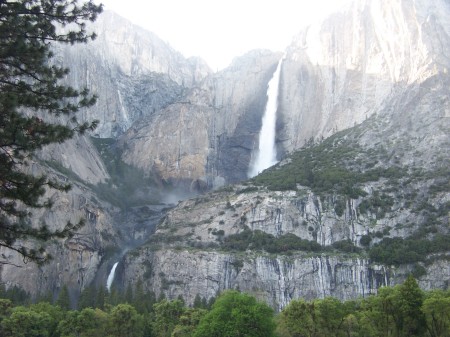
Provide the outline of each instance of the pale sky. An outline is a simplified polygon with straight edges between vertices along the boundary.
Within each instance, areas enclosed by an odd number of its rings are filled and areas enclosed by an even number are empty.
[[[153,32],[186,57],[199,56],[204,59],[213,70],[219,70],[229,65],[234,57],[239,56],[252,49],[261,48],[277,51],[283,51],[290,44],[292,37],[310,22],[318,19],[338,8],[351,0],[97,0],[105,5],[105,9],[112,10],[136,24]]]

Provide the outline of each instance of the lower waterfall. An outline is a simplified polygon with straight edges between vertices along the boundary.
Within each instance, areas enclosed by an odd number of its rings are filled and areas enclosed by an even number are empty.
[[[110,291],[111,286],[114,279],[115,273],[118,263],[117,261],[113,266],[108,276],[106,286],[108,291]]]
[[[249,178],[254,177],[265,169],[277,163],[275,142],[276,130],[276,114],[278,106],[278,93],[281,69],[282,59],[278,63],[276,70],[268,84],[267,95],[268,99],[262,121],[262,124],[259,136],[259,145],[255,156],[252,156],[253,160],[248,173]]]

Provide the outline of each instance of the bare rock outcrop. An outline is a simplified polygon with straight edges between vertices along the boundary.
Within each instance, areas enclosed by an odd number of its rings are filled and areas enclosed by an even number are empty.
[[[225,183],[240,181],[246,179],[251,153],[261,125],[261,118],[266,101],[267,83],[271,77],[280,55],[267,51],[254,51],[235,60],[230,67],[205,79],[201,85],[190,90],[183,99],[134,124],[124,136],[120,138],[124,161],[146,171],[155,170],[164,181],[183,182],[197,189],[199,184],[208,188],[219,186]]]
[[[450,14],[450,5],[444,1],[411,0],[405,1],[396,0],[380,1],[363,0],[354,2],[320,23],[311,25],[298,34],[287,50],[287,54],[283,65],[280,93],[280,126],[278,136],[280,149],[289,152],[302,146],[311,138],[318,140],[360,123],[380,110],[395,97],[400,95],[412,85],[419,85],[428,79],[440,74],[445,76],[449,70]],[[399,113],[408,113],[400,109]]]
[[[96,39],[90,43],[70,46],[55,45],[55,62],[70,68],[70,72],[65,80],[71,85],[78,88],[86,87],[99,97],[97,104],[93,107],[84,111],[81,120],[92,120],[97,119],[101,122],[96,130],[97,136],[102,138],[117,137],[127,130],[133,122],[156,111],[176,101],[181,95],[184,89],[189,88],[198,83],[212,71],[201,59],[195,58],[187,59],[155,35],[131,23],[113,12],[105,11],[90,27],[97,35]]]
[[[85,224],[72,238],[63,240],[55,239],[47,243],[46,250],[52,257],[50,263],[40,266],[23,260],[19,255],[12,251],[2,249],[1,252],[9,264],[2,265],[0,269],[1,281],[8,288],[18,285],[33,296],[57,292],[64,285],[68,286],[71,292],[75,294],[91,283],[95,278],[102,260],[117,247],[121,240],[113,224],[112,214],[116,211],[104,203],[100,203],[92,192],[85,185],[78,183],[73,183],[70,192],[48,191],[45,197],[49,198],[55,203],[51,209],[44,209],[34,210],[31,217],[33,225],[39,225],[46,224],[50,230],[62,230],[68,221],[75,223],[85,218]],[[51,178],[67,183],[68,177],[56,171],[41,167],[37,162],[29,167],[36,174],[48,173]],[[27,245],[33,245],[29,241]]]

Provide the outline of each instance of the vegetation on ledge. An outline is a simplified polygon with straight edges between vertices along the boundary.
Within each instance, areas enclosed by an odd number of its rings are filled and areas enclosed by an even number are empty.
[[[262,185],[271,190],[296,190],[298,185],[309,187],[314,192],[318,194],[340,194],[354,199],[368,194],[361,189],[361,183],[377,181],[381,178],[394,179],[400,179],[406,175],[406,170],[398,166],[384,167],[378,164],[385,161],[388,155],[385,149],[381,146],[367,150],[358,145],[356,141],[348,135],[349,131],[340,132],[318,144],[306,147],[292,154],[286,162],[273,167],[252,179],[255,185]]]

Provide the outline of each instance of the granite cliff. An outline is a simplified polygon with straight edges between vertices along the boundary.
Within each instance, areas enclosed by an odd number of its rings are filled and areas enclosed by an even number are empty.
[[[265,106],[267,85],[281,55],[268,51],[253,51],[235,60],[227,69],[206,78],[201,85],[193,87],[182,100],[167,107],[133,125],[119,141],[123,150],[122,158],[126,162],[147,171],[154,170],[165,181],[184,185],[188,188],[199,191],[246,179],[250,159],[261,124],[261,116]]]
[[[311,140],[320,140],[342,130],[360,123],[375,114],[407,91],[429,79],[447,73],[449,65],[447,45],[449,38],[448,4],[443,1],[356,1],[323,21],[308,27],[301,31],[287,48],[283,60],[278,102],[277,143],[279,158],[301,147]],[[242,56],[225,70],[206,77],[204,81],[189,92],[181,104],[167,107],[167,114],[162,110],[157,114],[133,126],[121,141],[127,146],[123,156],[124,161],[147,170],[154,167],[165,180],[187,180],[192,183],[199,179],[209,187],[218,187],[222,182],[231,183],[241,181],[246,178],[252,153],[257,146],[261,120],[267,98],[266,87],[282,55],[261,51]],[[184,119],[191,116],[185,111],[192,111],[196,116],[192,123],[201,125],[201,132],[187,132],[182,136],[183,142],[171,132],[165,132],[161,117],[167,115],[170,125],[178,124],[180,130],[190,130]],[[169,148],[170,156],[163,152],[165,147]]]
[[[117,137],[126,131],[134,122],[142,117],[148,116],[157,111],[178,100],[183,94],[184,90],[198,83],[212,72],[203,60],[196,58],[187,59],[155,35],[129,22],[113,12],[106,11],[90,27],[98,36],[92,43],[71,46],[55,45],[56,61],[69,66],[71,70],[66,80],[72,85],[78,87],[86,87],[98,95],[99,99],[94,107],[84,112],[83,118],[87,120],[99,119],[100,123],[96,131],[96,136],[103,138]]]
[[[449,53],[446,47],[450,42],[449,5],[441,1],[359,1],[315,26],[309,27],[298,35],[287,49],[282,68],[277,135],[279,152],[289,155],[277,166],[254,179],[250,184],[231,188],[181,203],[165,217],[148,243],[125,256],[121,277],[123,287],[142,279],[148,288],[171,298],[182,295],[190,304],[197,294],[209,298],[225,288],[236,288],[250,292],[281,310],[291,298],[331,296],[347,299],[375,292],[379,286],[396,284],[413,272],[424,288],[447,287],[450,275],[447,262],[449,210],[449,162],[450,128],[448,90]],[[239,141],[238,147],[246,147],[248,155],[244,160],[248,164],[258,133],[250,133]],[[234,155],[226,158],[237,167]],[[307,147],[293,153],[306,143]],[[274,57],[271,72],[276,61]]]
[[[259,49],[235,59],[228,68],[213,74],[201,59],[186,59],[153,35],[106,11],[93,27],[100,37],[90,45],[56,48],[56,62],[68,63],[72,70],[65,81],[75,86],[87,86],[100,97],[97,106],[83,112],[83,118],[101,120],[94,139],[81,137],[59,146],[43,150],[32,168],[74,183],[74,189],[67,195],[55,195],[55,208],[34,218],[55,228],[69,218],[87,217],[88,223],[74,239],[53,243],[54,262],[41,268],[27,265],[20,269],[2,265],[1,279],[7,286],[18,285],[34,294],[55,290],[67,283],[75,294],[92,282],[105,283],[107,270],[118,260],[116,284],[125,288],[142,280],[147,289],[174,299],[180,295],[191,304],[197,294],[209,299],[225,288],[239,288],[269,302],[275,309],[282,309],[292,298],[334,296],[345,299],[376,292],[378,287],[401,282],[412,271],[423,288],[448,287],[450,276],[448,264],[450,106],[448,94],[450,57],[450,6],[445,0],[359,0],[321,22],[302,30],[283,54]],[[249,164],[256,148],[265,105],[267,85],[282,56],[276,143],[281,163],[246,183]],[[192,192],[216,191],[180,203],[159,220],[163,206],[145,206],[167,185]],[[15,264],[22,265],[16,257],[11,256]],[[34,275],[26,283],[24,275]]]
[[[1,279],[7,288],[18,285],[35,296],[49,292],[57,293],[63,284],[68,285],[74,298],[81,289],[95,280],[104,283],[105,274],[110,266],[110,257],[119,256],[129,244],[134,244],[153,231],[153,224],[162,207],[158,206],[125,209],[120,199],[125,186],[142,185],[143,178],[141,173],[120,165],[111,153],[114,149],[104,150],[104,143],[110,144],[109,138],[116,137],[126,131],[133,122],[144,116],[149,115],[181,98],[185,91],[210,73],[208,66],[200,59],[187,59],[153,34],[134,25],[112,12],[104,12],[90,28],[99,36],[93,43],[69,46],[55,44],[53,48],[55,55],[52,62],[71,68],[64,81],[75,88],[87,88],[99,97],[96,105],[80,112],[79,121],[99,119],[99,125],[94,134],[97,143],[87,136],[78,136],[62,144],[55,144],[40,151],[30,164],[29,169],[36,174],[46,174],[60,181],[72,183],[73,187],[68,193],[53,193],[54,207],[46,212],[34,211],[32,219],[35,224],[46,223],[50,229],[61,229],[67,221],[77,222],[82,218],[86,218],[86,225],[74,238],[63,241],[55,241],[50,244],[49,251],[54,258],[50,264],[40,267],[23,261],[10,251],[1,251],[12,264],[1,266]],[[122,181],[131,177],[136,181],[134,185]],[[65,123],[62,117],[55,117],[56,122]],[[144,185],[145,193],[149,194],[156,191],[148,192]],[[135,194],[144,193],[140,188]],[[140,200],[149,198],[139,196]]]
[[[190,304],[197,294],[208,298],[227,288],[241,289],[267,301],[277,309],[282,309],[292,298],[334,296],[345,299],[376,293],[378,287],[402,282],[409,273],[414,273],[424,289],[448,287],[450,272],[447,261],[449,233],[448,229],[450,200],[449,188],[450,120],[444,115],[450,106],[448,97],[435,104],[433,95],[437,91],[444,92],[450,83],[444,76],[421,83],[421,87],[411,88],[406,96],[399,97],[386,108],[359,125],[338,133],[318,144],[302,149],[246,184],[225,188],[198,198],[184,201],[167,214],[148,243],[128,254],[123,261],[122,283],[124,287],[141,279],[155,293],[164,292],[170,299],[182,295]],[[409,107],[408,122],[398,109],[404,106]]]
[[[393,99],[430,78],[447,73],[449,64],[449,53],[448,44],[450,32],[449,7],[445,1],[356,1],[329,17],[320,24],[312,25],[298,34],[291,45],[287,48],[287,55],[284,63],[280,93],[280,112],[279,147],[285,151],[291,151],[298,148],[311,138],[318,139],[329,136],[335,132],[358,124],[377,112]]]

